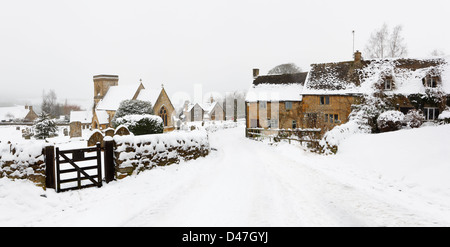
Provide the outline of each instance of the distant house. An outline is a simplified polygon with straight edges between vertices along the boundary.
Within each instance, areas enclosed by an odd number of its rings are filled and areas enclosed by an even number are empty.
[[[20,105],[15,105],[17,106],[7,107],[0,107],[0,122],[31,122],[38,118],[38,116],[34,111],[32,106],[24,105],[26,106]]]
[[[214,121],[225,120],[225,114],[224,110],[219,102],[216,101],[208,104],[204,104],[203,107],[205,111],[205,115],[207,116],[209,120]]]
[[[71,111],[70,114],[70,122],[80,122],[81,124],[82,129],[88,129],[91,127],[92,123],[92,111]]]
[[[205,110],[203,108],[199,103],[194,103],[196,104],[186,104],[186,106],[184,110],[185,121],[188,122],[199,121],[203,121],[204,119]]]
[[[221,120],[225,120],[225,114],[224,110],[221,105],[217,102],[213,102],[211,103],[207,103],[201,104],[197,103],[193,104],[186,103],[183,111],[183,115],[185,116],[184,120],[188,122],[199,121],[209,120],[212,121]]]
[[[174,129],[173,116],[174,112],[174,108],[164,88],[160,90],[146,89],[142,83],[143,82],[137,83],[118,85],[118,75],[96,75],[94,78],[94,105],[92,111],[92,116],[91,127],[94,129],[105,129],[111,126],[111,122],[122,101],[127,100],[141,100],[150,101],[153,106],[154,114],[159,116],[163,119],[165,131],[169,131]]]
[[[246,128],[293,129],[297,128],[308,129],[320,129],[322,134],[338,125],[348,122],[348,118],[355,105],[368,104],[367,99],[376,98],[382,100],[387,108],[397,110],[406,114],[410,109],[420,109],[428,122],[437,119],[440,113],[450,106],[450,67],[448,58],[408,59],[378,59],[364,60],[358,50],[354,55],[354,60],[341,62],[316,64],[311,64],[311,70],[307,73],[259,76],[259,70],[254,69],[253,73],[254,77],[253,82],[247,94],[246,103]]]

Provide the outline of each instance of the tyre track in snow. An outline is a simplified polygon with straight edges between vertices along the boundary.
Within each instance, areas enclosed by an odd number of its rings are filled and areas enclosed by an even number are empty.
[[[271,170],[273,174],[290,194],[292,199],[292,206],[300,210],[297,215],[305,221],[307,226],[409,226],[432,225],[436,222],[427,218],[422,217],[402,206],[382,201],[373,196],[366,193],[351,185],[339,181],[320,171],[313,168],[313,165],[305,164],[301,162],[291,160],[287,157],[283,156],[274,156],[268,155],[268,163],[272,162],[277,164],[268,166]]]

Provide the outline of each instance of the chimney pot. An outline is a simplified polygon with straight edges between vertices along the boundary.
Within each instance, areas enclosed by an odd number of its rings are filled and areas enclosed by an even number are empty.
[[[254,68],[253,71],[253,78],[255,78],[259,76],[259,69],[258,68]]]
[[[362,58],[362,55],[360,51],[358,49],[354,54],[354,61],[357,63],[361,62]]]

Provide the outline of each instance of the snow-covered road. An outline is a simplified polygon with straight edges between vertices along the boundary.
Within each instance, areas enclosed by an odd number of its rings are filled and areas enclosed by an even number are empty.
[[[99,189],[95,188],[57,194],[52,191],[39,192],[39,188],[31,188],[27,182],[12,182],[0,178],[0,225],[39,226],[419,226],[450,225],[449,205],[447,201],[439,205],[434,202],[420,203],[421,198],[410,194],[400,194],[398,188],[389,186],[385,183],[375,182],[359,173],[337,169],[332,163],[338,158],[331,156],[325,157],[304,152],[298,147],[291,145],[272,146],[265,143],[249,140],[244,137],[244,129],[240,127],[220,131],[210,134],[211,147],[216,148],[208,157],[165,167],[160,167],[123,180],[110,183]],[[7,208],[10,214],[3,214]]]
[[[337,180],[314,168],[310,158],[303,162],[279,153],[279,149],[266,144],[246,139],[239,135],[244,131],[240,128],[222,131],[226,133],[215,134],[211,136],[211,145],[219,150],[203,161],[197,161],[199,167],[197,171],[189,176],[188,181],[175,185],[167,196],[153,203],[123,223],[127,226],[385,226],[408,225],[434,225],[433,221],[420,216],[397,204],[385,202],[350,185]],[[297,150],[296,156],[304,155],[303,151]]]

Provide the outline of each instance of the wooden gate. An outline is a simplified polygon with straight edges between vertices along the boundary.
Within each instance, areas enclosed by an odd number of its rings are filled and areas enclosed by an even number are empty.
[[[56,151],[56,191],[60,192],[91,187],[101,187],[102,185],[101,148],[99,142],[96,147],[79,149],[65,150],[60,150],[57,146]],[[93,164],[89,164],[86,166],[79,165],[74,162],[88,161],[90,160],[97,160]],[[76,182],[76,186],[68,187],[61,189],[61,184],[74,183]],[[95,155],[90,155],[88,156],[85,154],[95,152]],[[89,175],[87,171],[93,171]],[[70,164],[68,165],[64,165],[62,164]],[[72,176],[68,175],[72,173]],[[62,178],[63,174],[65,178]],[[86,179],[88,183],[85,183]],[[73,176],[75,172],[75,176]]]

